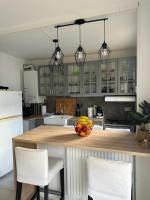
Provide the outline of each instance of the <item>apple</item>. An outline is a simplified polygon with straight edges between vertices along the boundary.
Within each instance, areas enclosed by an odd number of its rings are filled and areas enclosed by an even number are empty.
[[[86,134],[89,135],[91,133],[92,129],[93,128],[87,128]]]
[[[86,127],[88,126],[83,126],[82,129],[83,132],[86,132],[88,128]]]
[[[75,126],[75,131],[78,133],[80,133],[81,129],[82,128],[76,127]]]

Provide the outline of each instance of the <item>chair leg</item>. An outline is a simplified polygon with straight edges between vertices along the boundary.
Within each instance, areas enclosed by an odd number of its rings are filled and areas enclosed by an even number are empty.
[[[16,200],[21,200],[21,196],[22,188],[22,183],[21,183],[17,181],[16,186]]]
[[[48,185],[47,185],[45,186],[44,187],[44,200],[48,200]]]
[[[88,200],[93,200],[93,198],[91,198],[88,194]]]
[[[40,188],[41,187],[37,186],[37,200],[40,200]]]
[[[60,200],[64,200],[64,168],[60,170],[60,177],[61,191],[61,196]]]

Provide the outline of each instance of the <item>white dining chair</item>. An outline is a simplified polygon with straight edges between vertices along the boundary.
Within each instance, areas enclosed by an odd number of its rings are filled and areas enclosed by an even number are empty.
[[[64,168],[63,159],[56,158],[52,157],[48,157],[48,153],[47,150],[39,149],[32,149],[17,147],[15,148],[16,164],[17,175],[16,192],[16,200],[21,200],[22,184],[23,183],[34,185],[35,185],[37,189],[35,194],[34,194],[32,199],[34,199],[34,197],[37,197],[37,200],[40,200],[40,187],[44,187],[44,200],[48,200],[48,195],[49,191],[48,190],[48,186],[49,184],[58,172],[60,172],[61,192],[61,200],[64,200]]]
[[[127,162],[110,160],[103,159],[99,158],[90,157],[87,159],[88,179],[88,200],[131,200],[131,195],[132,175],[132,164]]]

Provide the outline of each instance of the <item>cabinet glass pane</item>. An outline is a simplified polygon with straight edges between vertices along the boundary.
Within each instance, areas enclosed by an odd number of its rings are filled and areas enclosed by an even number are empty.
[[[101,87],[101,93],[107,93],[107,84],[102,84]]]
[[[109,83],[108,86],[108,93],[115,93],[116,85],[115,83]]]
[[[84,67],[83,78],[83,82],[84,94],[95,94],[97,91],[97,81],[96,66],[95,62],[88,62],[86,63],[85,63]]]
[[[134,56],[133,58],[125,58],[119,59],[118,64],[118,83],[119,81],[118,86],[119,84],[118,88],[118,92],[122,94],[134,94],[135,92],[136,73],[136,66],[135,66],[136,64]]]
[[[80,68],[74,64],[68,64],[68,93],[71,95],[80,94]]]
[[[64,91],[65,93],[64,88],[65,88],[64,83],[64,71],[60,71],[62,72],[53,72],[52,75],[52,82],[53,94],[59,96],[60,96],[64,95]]]
[[[114,60],[106,60],[101,63],[100,64],[100,78],[101,88],[100,93],[117,93],[117,64],[116,59]]]
[[[50,89],[49,91],[50,85],[50,71],[48,66],[39,66],[39,95],[44,96],[46,95],[47,97],[50,93]]]

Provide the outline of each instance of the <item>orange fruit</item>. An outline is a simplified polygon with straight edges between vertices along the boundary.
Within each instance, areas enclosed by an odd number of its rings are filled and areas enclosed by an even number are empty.
[[[77,123],[76,127],[78,128],[82,128],[82,124],[78,123]]]
[[[81,137],[83,137],[87,134],[85,132],[81,131],[80,134]]]

